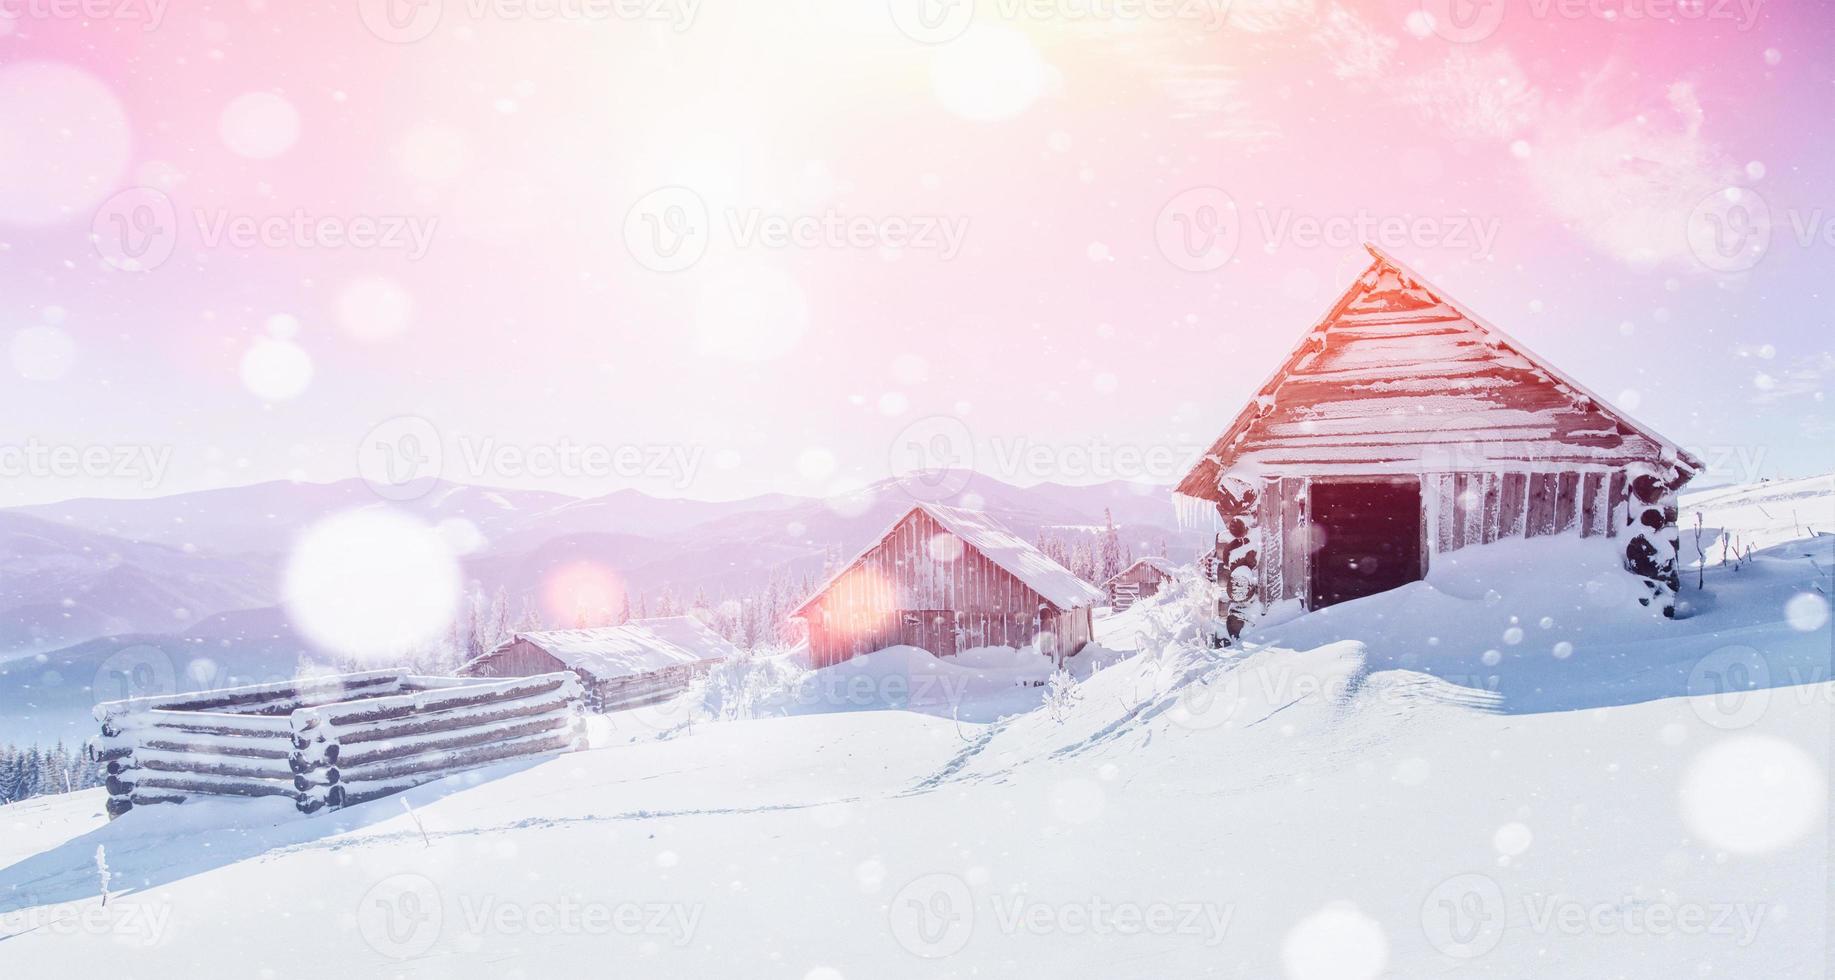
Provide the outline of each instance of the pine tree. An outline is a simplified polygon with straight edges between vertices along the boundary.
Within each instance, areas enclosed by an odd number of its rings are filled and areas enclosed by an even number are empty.
[[[522,605],[522,611],[512,633],[533,632],[542,630],[544,626],[541,614],[536,604],[532,598],[525,596]]]
[[[1106,582],[1122,570],[1122,547],[1118,531],[1114,524],[1111,511],[1105,507],[1105,528],[1102,540],[1100,564],[1092,580],[1098,582]]]
[[[493,650],[511,634],[511,628],[507,597],[503,588],[500,584],[492,598],[488,623],[488,629],[484,645],[487,650]]]
[[[0,804],[11,803],[23,798],[20,794],[19,753],[17,749],[10,744],[0,745]]]

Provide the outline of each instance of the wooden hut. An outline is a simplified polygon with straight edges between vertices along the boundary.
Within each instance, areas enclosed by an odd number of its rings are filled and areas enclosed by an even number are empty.
[[[1092,608],[1104,600],[1103,593],[982,513],[922,503],[908,511],[791,614],[806,623],[813,665],[826,666],[891,646],[913,645],[940,657],[981,646],[1034,647],[1050,657],[1071,656],[1093,638]]]
[[[661,701],[685,689],[691,680],[717,663],[740,654],[734,646],[692,616],[632,620],[617,626],[518,633],[494,649],[462,665],[459,676],[484,677],[523,677],[565,670],[574,671],[585,685],[587,706],[601,712]]]
[[[1634,420],[1373,246],[1373,262],[1310,331],[1178,486],[1175,498],[1183,522],[1208,524],[1217,531],[1215,550],[1205,559],[1206,576],[1218,584],[1219,639],[1234,638],[1248,619],[1281,601],[1315,609],[1422,579],[1436,555],[1503,539],[1563,534],[1620,539],[1626,567],[1644,578],[1652,601],[1673,615],[1677,576],[1676,491],[1703,466],[1693,455]]]
[[[1139,599],[1156,595],[1162,583],[1174,577],[1177,567],[1168,559],[1161,557],[1143,557],[1109,579],[1102,586],[1114,611],[1124,611]]]

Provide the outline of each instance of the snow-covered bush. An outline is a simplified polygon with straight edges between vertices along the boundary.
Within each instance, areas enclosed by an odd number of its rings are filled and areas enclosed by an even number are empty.
[[[717,664],[691,686],[687,696],[697,715],[710,720],[744,720],[779,713],[782,704],[812,672],[798,664],[793,651],[762,648]]]
[[[1044,704],[1054,721],[1061,723],[1067,718],[1081,697],[1077,682],[1071,675],[1069,670],[1060,666],[1046,682]]]

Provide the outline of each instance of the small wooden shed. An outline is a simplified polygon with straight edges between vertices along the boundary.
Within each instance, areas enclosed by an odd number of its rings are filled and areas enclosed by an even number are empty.
[[[1103,586],[1113,610],[1119,612],[1128,609],[1136,600],[1156,595],[1162,583],[1174,577],[1177,567],[1168,559],[1161,557],[1143,557],[1109,579]]]
[[[1374,246],[1367,246],[1374,261],[1309,332],[1175,490],[1181,522],[1215,528],[1216,548],[1204,561],[1206,576],[1217,583],[1220,636],[1233,638],[1250,618],[1288,600],[1314,609],[1404,585],[1424,577],[1435,556],[1504,539],[1563,534],[1622,539],[1625,566],[1644,578],[1653,601],[1673,615],[1677,576],[1676,491],[1703,467],[1698,459],[1610,404]]]
[[[1092,608],[1104,600],[1104,594],[983,513],[928,503],[911,508],[790,615],[806,622],[813,665],[827,666],[891,646],[913,645],[940,657],[981,646],[1034,647],[1049,657],[1071,656],[1093,639]]]
[[[617,626],[516,633],[512,638],[461,666],[457,674],[472,677],[523,677],[571,669],[585,683],[587,707],[599,712],[653,703],[682,692],[695,677],[722,661],[739,655],[737,648],[691,615],[633,620]]]

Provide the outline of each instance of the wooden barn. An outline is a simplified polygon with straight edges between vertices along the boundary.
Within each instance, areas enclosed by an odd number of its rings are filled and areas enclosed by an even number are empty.
[[[685,689],[691,680],[717,663],[740,654],[734,646],[692,616],[632,620],[618,626],[516,633],[512,638],[461,666],[457,674],[472,677],[523,677],[571,669],[585,685],[587,707],[599,712],[643,705],[663,700]]]
[[[1109,579],[1102,586],[1114,611],[1120,612],[1130,607],[1136,600],[1156,595],[1162,583],[1172,578],[1176,571],[1176,566],[1168,559],[1161,557],[1143,557]]]
[[[1703,467],[1699,460],[1605,401],[1384,253],[1369,246],[1374,261],[1310,331],[1176,489],[1181,520],[1217,530],[1216,549],[1205,561],[1206,578],[1218,583],[1219,639],[1233,639],[1247,621],[1279,602],[1315,609],[1421,580],[1435,556],[1504,539],[1564,534],[1620,539],[1626,567],[1644,578],[1652,601],[1672,616],[1677,580],[1676,491]]]
[[[906,513],[791,614],[807,625],[812,664],[823,667],[895,645],[917,646],[939,657],[982,646],[1036,647],[1043,655],[1070,657],[1093,638],[1092,608],[1104,600],[1103,593],[982,513],[924,503]]]

